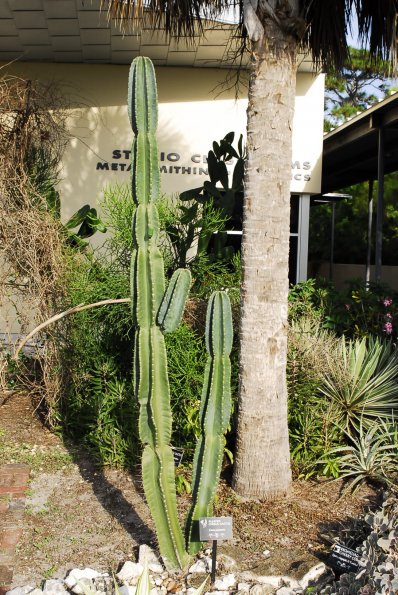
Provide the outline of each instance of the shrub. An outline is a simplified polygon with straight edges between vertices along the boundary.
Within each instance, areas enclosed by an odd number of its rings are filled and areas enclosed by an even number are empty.
[[[392,344],[375,339],[348,340],[342,336],[336,352],[332,356],[329,363],[329,370],[322,374],[319,390],[330,402],[337,414],[339,423],[343,429],[349,430],[354,429],[358,432],[360,423],[367,427],[379,418],[393,420],[398,410],[398,353]]]
[[[357,436],[344,430],[349,445],[337,447],[328,452],[328,458],[339,455],[339,476],[350,481],[347,488],[354,492],[365,482],[386,485],[390,487],[396,485],[398,470],[398,440],[397,427],[380,419],[374,421],[370,428],[365,429],[361,421]]]
[[[332,333],[321,328],[319,321],[315,318],[305,316],[300,319],[291,321],[289,331],[287,372],[288,390],[288,416],[291,456],[299,474],[307,477],[314,474],[317,469],[317,461],[327,453],[333,446],[337,446],[340,442],[341,432],[335,425],[336,413],[327,400],[321,394],[319,390],[322,375],[328,371],[331,356],[335,351],[337,339]],[[328,476],[336,476],[338,471],[336,465],[337,456],[330,456],[323,466],[323,473]]]

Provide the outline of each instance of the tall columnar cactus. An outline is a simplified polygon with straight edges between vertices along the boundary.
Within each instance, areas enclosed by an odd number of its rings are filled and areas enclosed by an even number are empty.
[[[128,100],[129,119],[135,136],[132,149],[132,197],[136,207],[132,224],[133,244],[131,272],[132,313],[135,325],[134,372],[135,394],[140,404],[139,433],[144,446],[142,468],[144,490],[155,524],[161,553],[168,568],[184,568],[188,562],[183,533],[178,520],[173,455],[170,447],[172,424],[164,333],[174,331],[181,320],[191,281],[190,271],[181,268],[175,272],[166,291],[163,260],[157,244],[159,233],[159,218],[155,203],[160,193],[160,175],[156,137],[157,119],[157,99],[155,73],[151,62],[148,58],[139,57],[134,60],[130,70]],[[207,318],[206,342],[209,354],[201,410],[202,427],[204,435],[199,442],[195,461],[193,508],[188,520],[188,539],[194,538],[195,544],[190,550],[200,547],[195,529],[199,515],[206,514],[210,509],[218,479],[225,431],[230,414],[229,360],[232,338],[231,312],[228,298],[223,292],[217,292],[211,297]]]
[[[231,368],[229,356],[231,351],[233,338],[231,309],[228,296],[223,292],[214,292],[209,301],[207,310],[206,329],[206,347],[208,354],[201,400],[200,421],[202,434],[198,441],[195,451],[192,486],[192,506],[188,514],[186,526],[186,534],[189,554],[195,554],[200,548],[198,520],[202,517],[211,516],[212,505],[220,474],[225,441],[224,436],[229,422],[231,410],[231,391],[230,387],[231,373]]]

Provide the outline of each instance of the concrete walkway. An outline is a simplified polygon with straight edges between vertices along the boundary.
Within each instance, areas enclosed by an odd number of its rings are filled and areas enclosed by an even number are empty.
[[[0,595],[4,595],[11,587],[16,547],[22,534],[26,492],[30,473],[29,466],[22,464],[9,464],[0,466]]]

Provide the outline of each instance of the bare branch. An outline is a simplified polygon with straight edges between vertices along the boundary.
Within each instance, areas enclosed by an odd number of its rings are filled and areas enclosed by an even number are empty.
[[[14,361],[18,359],[18,356],[22,349],[31,338],[40,331],[47,327],[51,324],[60,320],[66,316],[72,314],[83,311],[88,309],[105,305],[125,303],[128,303],[132,300],[129,298],[120,298],[116,299],[111,299],[103,300],[98,302],[85,305],[86,304],[80,304],[69,309],[61,313],[55,315],[43,322],[30,332],[18,345],[13,357]]]

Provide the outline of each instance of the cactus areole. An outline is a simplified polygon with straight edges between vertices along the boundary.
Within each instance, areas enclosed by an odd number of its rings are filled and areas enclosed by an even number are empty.
[[[128,88],[128,113],[134,136],[132,151],[132,197],[136,207],[132,223],[133,245],[131,264],[131,282],[132,314],[135,326],[134,365],[134,385],[135,395],[140,405],[139,422],[139,435],[143,444],[142,471],[144,490],[155,524],[160,552],[168,569],[186,568],[190,555],[201,548],[197,527],[199,517],[210,514],[219,476],[224,445],[224,437],[231,410],[229,353],[232,345],[232,320],[229,300],[225,292],[216,292],[211,296],[207,313],[206,340],[208,356],[201,402],[201,434],[194,458],[193,503],[187,519],[185,540],[178,518],[173,455],[171,447],[172,421],[164,334],[175,330],[180,323],[191,283],[190,270],[180,268],[173,274],[166,291],[163,259],[158,246],[159,220],[156,202],[160,194],[160,175],[156,137],[157,121],[157,97],[156,80],[153,65],[147,57],[137,57],[131,65]]]

